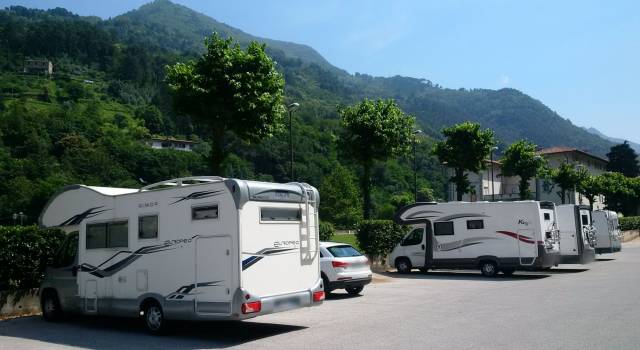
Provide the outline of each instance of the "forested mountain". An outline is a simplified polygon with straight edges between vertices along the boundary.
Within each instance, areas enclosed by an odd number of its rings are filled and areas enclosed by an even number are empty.
[[[418,184],[423,200],[443,196],[444,178],[441,166],[429,151],[441,127],[465,120],[475,120],[494,130],[503,144],[525,137],[544,147],[555,145],[573,146],[601,155],[607,152],[610,143],[564,120],[541,103],[513,89],[493,90],[448,90],[427,80],[402,77],[381,78],[362,74],[351,75],[331,65],[315,51],[307,46],[255,37],[167,0],[159,0],[109,20],[78,16],[60,8],[46,11],[13,6],[0,12],[0,224],[10,222],[13,213],[25,212],[29,222],[34,222],[45,200],[59,187],[71,183],[114,186],[133,186],[189,174],[209,174],[208,143],[201,142],[194,153],[151,149],[144,143],[153,134],[200,140],[205,136],[189,118],[174,113],[164,80],[164,66],[193,58],[203,49],[203,37],[214,30],[230,36],[244,44],[251,40],[263,41],[286,79],[285,94],[288,102],[299,102],[301,106],[294,114],[295,179],[320,187],[324,179],[342,166],[354,172],[360,171],[335,144],[339,129],[336,106],[350,104],[367,97],[395,98],[404,110],[415,115],[428,136],[418,146]],[[283,134],[256,144],[248,144],[230,136],[229,156],[224,165],[224,176],[288,182],[288,138]],[[374,216],[388,218],[399,204],[413,191],[413,158],[405,157],[377,165],[374,171]],[[53,62],[55,74],[51,77],[22,74],[23,59],[45,57]]]
[[[600,137],[616,144],[620,144],[625,142],[626,141],[629,143],[630,147],[634,149],[636,152],[640,153],[640,144],[626,140],[618,138],[608,136],[603,133],[597,129],[592,127],[588,128],[585,128],[585,130],[592,134],[596,135]]]

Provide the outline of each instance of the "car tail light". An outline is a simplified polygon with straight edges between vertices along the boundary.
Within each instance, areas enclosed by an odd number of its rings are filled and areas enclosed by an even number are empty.
[[[319,302],[324,300],[325,298],[325,292],[323,291],[317,291],[313,293],[313,301],[315,302]]]
[[[241,310],[243,314],[247,314],[259,312],[261,311],[261,301],[253,301],[255,302],[243,303],[241,309]]]
[[[332,265],[335,269],[336,268],[338,267],[345,268],[349,266],[349,263],[338,261],[332,261]]]

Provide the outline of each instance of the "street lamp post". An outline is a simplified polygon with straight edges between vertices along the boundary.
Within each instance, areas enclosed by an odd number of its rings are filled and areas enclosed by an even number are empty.
[[[413,146],[414,160],[413,158],[414,164],[414,202],[418,202],[418,197],[417,176],[417,135],[422,133],[422,131],[420,130],[416,130],[412,133],[414,134]]]
[[[299,108],[299,103],[295,102],[290,104],[287,107],[289,115],[289,135],[290,157],[290,181],[294,181],[294,155],[293,151],[292,132],[292,113],[298,106]]]
[[[494,158],[493,160],[494,151],[498,150],[498,147],[494,147],[496,146],[492,147],[490,152],[491,172],[491,186],[492,198],[492,202],[495,202],[495,198],[494,181],[495,177],[494,176]]]

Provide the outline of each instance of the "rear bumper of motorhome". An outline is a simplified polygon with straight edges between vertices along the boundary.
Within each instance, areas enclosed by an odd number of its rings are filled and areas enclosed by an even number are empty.
[[[251,297],[248,299],[245,298],[246,292],[237,293],[234,303],[234,311],[233,318],[240,320],[247,319],[263,315],[285,311],[299,308],[317,306],[321,305],[324,299],[324,290],[322,284],[322,280],[319,278],[312,288],[302,291],[264,297]],[[248,309],[242,304],[250,304],[259,301],[259,311],[253,312],[244,312]],[[321,292],[322,297],[320,301],[317,294]]]
[[[593,262],[595,259],[596,250],[592,248],[587,248],[586,245],[581,254],[577,255],[562,255],[560,259],[560,263],[565,264],[587,264]]]

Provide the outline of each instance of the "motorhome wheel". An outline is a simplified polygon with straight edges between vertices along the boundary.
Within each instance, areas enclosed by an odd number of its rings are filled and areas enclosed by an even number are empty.
[[[346,288],[347,293],[351,295],[356,295],[360,293],[363,289],[365,287],[361,286],[357,286],[359,287],[350,287]]]
[[[481,263],[481,270],[482,274],[486,277],[492,277],[496,275],[498,270],[496,265],[495,262],[491,261],[485,261]]]
[[[43,293],[41,304],[43,318],[47,321],[51,322],[60,321],[62,314],[62,312],[58,298],[55,292],[49,291]]]
[[[154,302],[148,303],[144,309],[144,323],[146,328],[148,332],[155,335],[159,335],[164,333],[166,326],[166,322],[164,318],[163,313],[161,306]]]
[[[410,272],[412,268],[409,260],[405,258],[400,258],[396,260],[396,268],[398,272],[398,273],[405,274]]]

